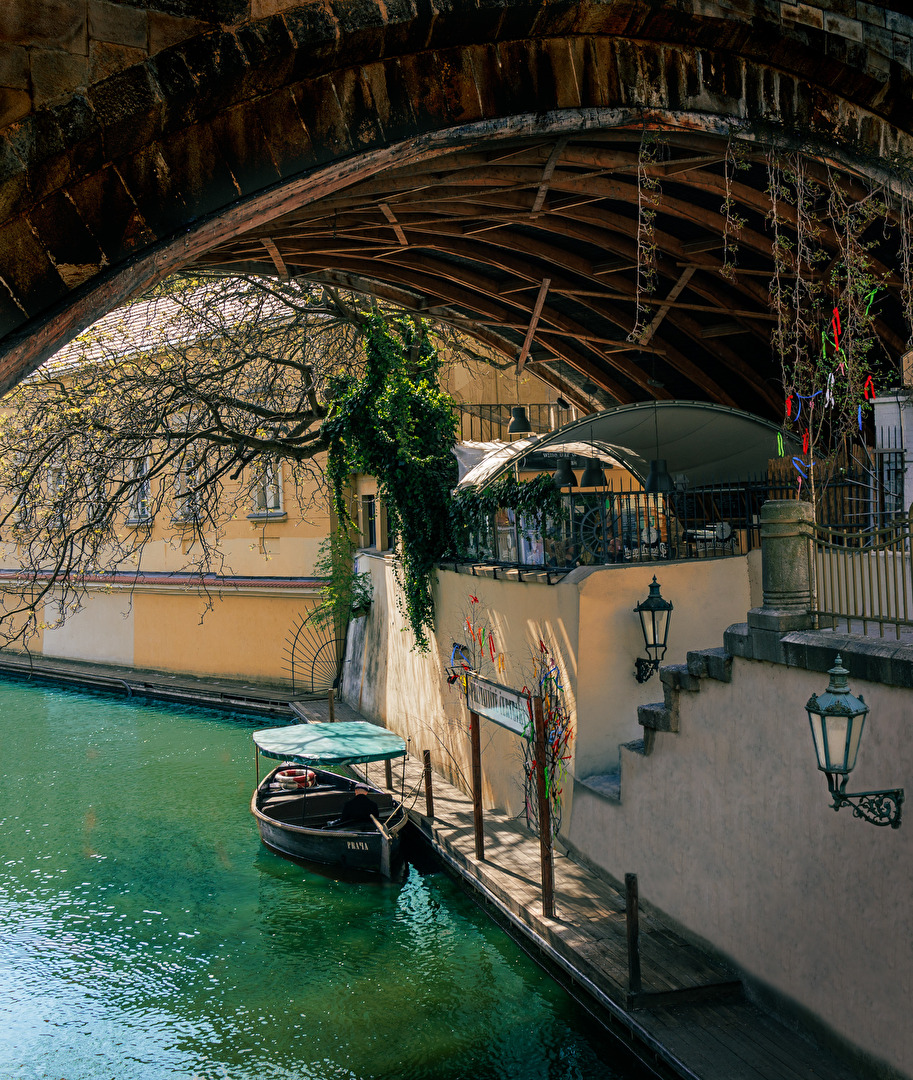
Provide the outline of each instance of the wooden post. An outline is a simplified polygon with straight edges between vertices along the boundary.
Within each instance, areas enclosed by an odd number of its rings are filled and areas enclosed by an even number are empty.
[[[334,694],[334,689],[331,687],[328,692],[328,714],[330,723],[335,721]]]
[[[393,790],[392,765],[391,761],[389,758],[385,760],[385,783],[388,790]]]
[[[635,994],[640,993],[642,987],[639,948],[639,920],[637,875],[629,873],[625,875],[626,913],[626,922],[629,980],[629,994]]]
[[[430,750],[423,750],[424,776],[424,780],[426,807],[426,816],[430,819],[434,819],[434,807],[432,781],[431,756]]]
[[[480,861],[484,860],[484,842],[482,800],[482,783],[481,760],[480,731],[480,719],[477,713],[470,711],[471,771],[474,824],[475,856]]]
[[[550,809],[546,781],[546,750],[545,725],[541,697],[532,697],[536,764],[536,777],[538,812],[542,893],[542,912],[544,917],[555,918],[554,893],[554,882]]]

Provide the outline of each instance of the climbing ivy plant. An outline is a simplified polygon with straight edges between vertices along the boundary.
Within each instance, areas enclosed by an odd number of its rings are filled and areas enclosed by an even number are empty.
[[[455,547],[458,553],[466,552],[470,535],[483,529],[486,521],[500,509],[513,510],[526,525],[543,530],[547,520],[559,521],[564,512],[561,493],[550,474],[544,473],[525,481],[518,481],[513,474],[508,473],[483,488],[460,488],[454,491],[452,498],[453,531]]]
[[[450,545],[449,493],[456,481],[457,464],[451,452],[455,437],[455,420],[450,400],[438,387],[440,360],[425,322],[408,317],[386,321],[376,312],[369,317],[366,330],[364,370],[358,375],[339,376],[329,388],[328,399],[334,403],[322,429],[329,447],[327,468],[335,510],[341,523],[351,523],[347,494],[348,479],[354,471],[370,474],[377,478],[378,492],[386,508],[389,528],[398,540],[397,574],[402,590],[401,608],[414,634],[417,650],[427,652],[434,623],[433,585],[436,563]]]

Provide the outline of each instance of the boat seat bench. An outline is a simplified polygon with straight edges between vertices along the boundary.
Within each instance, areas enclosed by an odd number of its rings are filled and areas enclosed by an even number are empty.
[[[315,792],[290,798],[280,796],[267,799],[260,806],[261,811],[278,820],[293,822],[301,819],[302,814],[306,812],[308,817],[319,817],[331,820],[339,816],[347,802],[353,797],[353,792],[330,791]],[[392,809],[394,805],[394,798],[388,794],[371,792],[369,796],[377,805],[381,812]]]

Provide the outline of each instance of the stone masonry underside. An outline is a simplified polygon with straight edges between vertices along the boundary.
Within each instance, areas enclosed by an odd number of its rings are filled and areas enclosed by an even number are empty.
[[[99,56],[99,35],[132,39],[104,65],[74,65],[86,81],[57,96],[31,75],[35,109],[0,132],[0,387],[7,387],[105,311],[183,265],[299,277],[369,292],[466,328],[512,359],[520,357],[582,409],[653,398],[698,398],[778,417],[782,399],[771,357],[768,283],[772,268],[766,149],[771,139],[801,144],[811,176],[857,200],[867,194],[869,178],[900,185],[911,146],[910,19],[876,4],[796,5],[743,2],[724,9],[708,4],[554,3],[431,6],[342,0],[334,4],[210,3],[191,21],[186,3],[115,4],[92,0],[61,48]],[[896,232],[872,230],[876,268],[885,278],[876,321],[886,369],[896,366],[905,344]],[[638,171],[661,188],[655,226],[658,279],[635,341],[629,339],[636,318]],[[51,18],[43,41],[28,39],[15,3],[0,18],[0,49],[34,58],[54,42]],[[735,212],[743,219],[736,278],[721,277],[727,167]],[[650,165],[637,162],[642,141],[662,132]],[[742,145],[743,169],[733,171],[727,143]],[[838,237],[825,234],[822,244],[837,257]]]

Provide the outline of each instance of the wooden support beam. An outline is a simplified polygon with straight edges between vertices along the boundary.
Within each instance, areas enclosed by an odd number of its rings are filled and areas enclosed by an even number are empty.
[[[617,258],[594,265],[592,269],[593,274],[598,275],[636,269],[638,263],[622,258]]]
[[[480,735],[480,718],[477,713],[470,711],[471,778],[473,806],[473,819],[475,850],[475,858],[480,861],[484,860],[484,839],[482,801],[481,746]]]
[[[686,268],[676,283],[672,288],[651,322],[640,335],[639,340],[642,345],[650,341],[670,309],[672,304],[685,288],[695,271],[691,268]]]
[[[556,143],[544,167],[539,187],[536,194],[530,214],[531,218],[538,217],[548,192],[551,178],[567,143],[567,138],[560,138]]]
[[[290,275],[287,267],[276,245],[271,239],[265,237],[260,239],[262,246],[267,252],[276,268],[279,278],[284,281],[289,280]]]
[[[544,278],[540,287],[522,348],[517,360],[517,373],[522,372],[535,332],[542,310],[547,292],[551,282],[551,278]]]
[[[536,764],[536,776],[542,898],[542,915],[547,918],[555,918],[553,853],[552,848],[552,832],[549,800],[546,782],[546,738],[545,723],[542,699],[535,696],[532,700]]]
[[[707,327],[701,329],[701,338],[715,338],[750,332],[746,328],[739,324],[734,322],[726,322]]]
[[[408,240],[396,216],[390,207],[386,202],[380,202],[379,206],[384,216],[391,225],[400,245],[404,246],[408,246]]]

